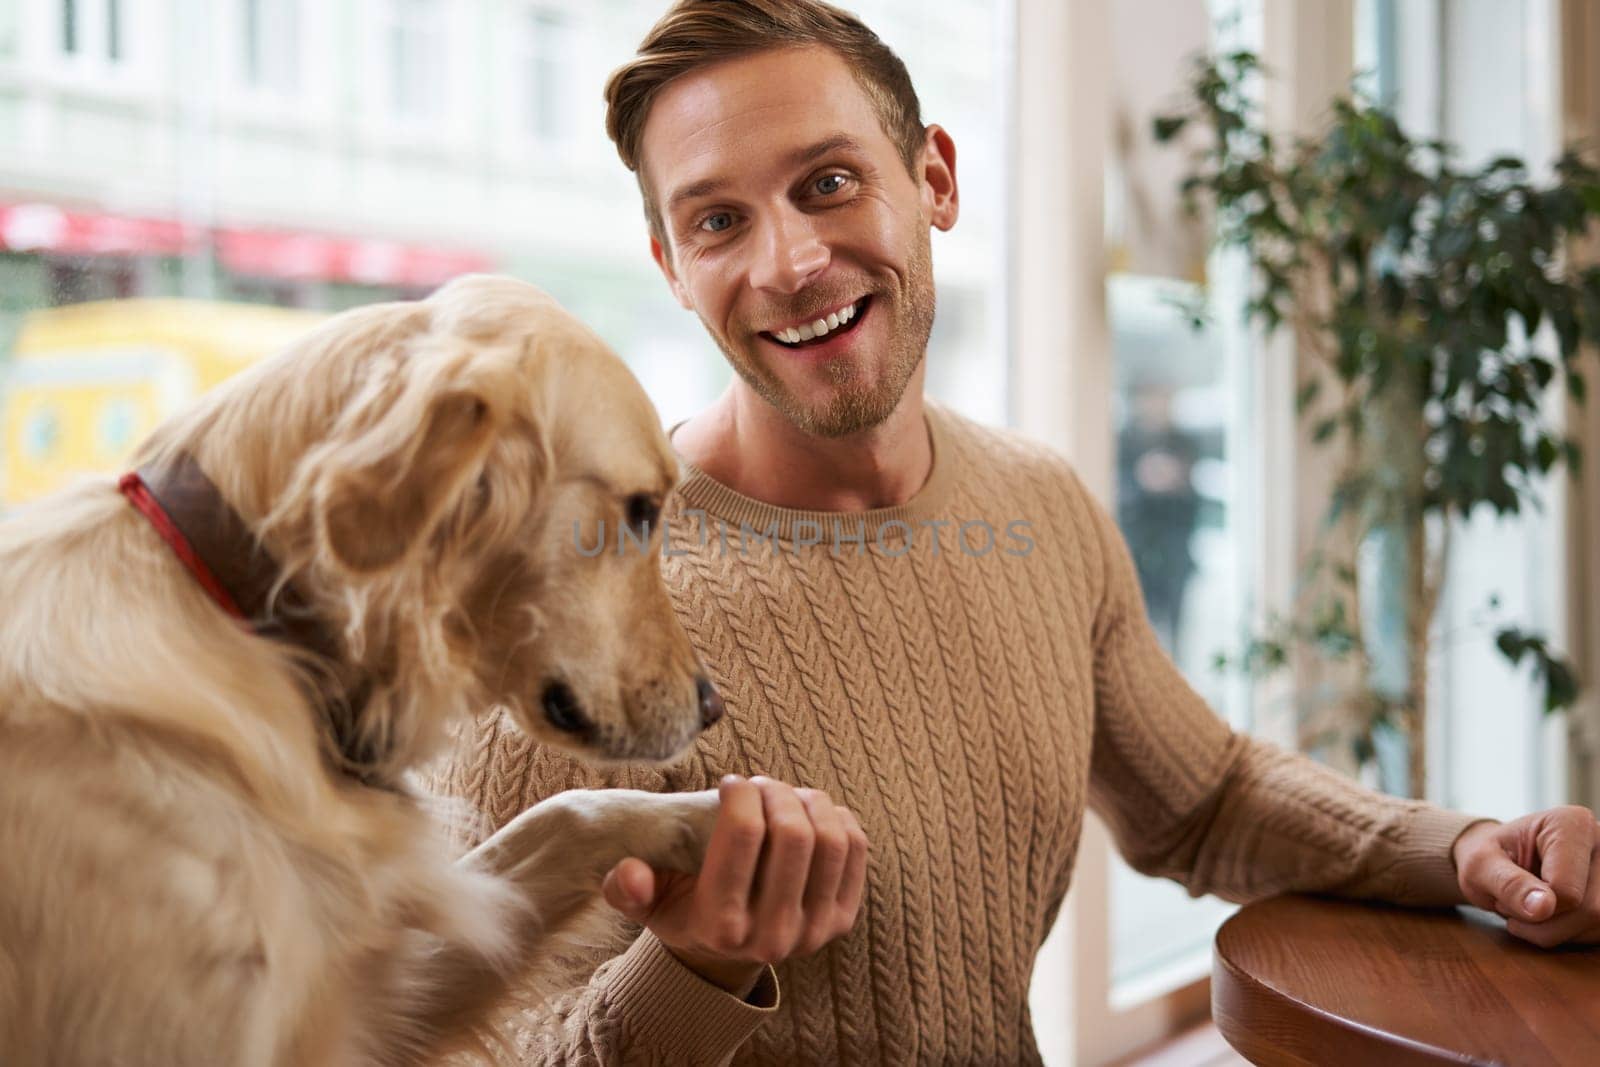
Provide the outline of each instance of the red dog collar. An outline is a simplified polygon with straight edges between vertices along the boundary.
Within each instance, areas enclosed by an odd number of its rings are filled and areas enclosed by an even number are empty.
[[[243,622],[249,622],[229,592],[197,552],[187,537],[164,509],[146,484],[138,471],[132,471],[122,476],[118,483],[118,489],[140,513],[144,515],[181,562],[213,600],[231,616]]]
[[[321,710],[329,733],[331,754],[340,770],[370,784],[384,754],[362,735],[357,723],[372,693],[372,681],[346,663],[339,642],[292,583],[282,583],[280,570],[253,533],[189,454],[180,454],[161,465],[127,473],[118,482],[119,491],[141,513],[213,601],[256,634],[311,654],[325,667],[304,679],[308,695]]]

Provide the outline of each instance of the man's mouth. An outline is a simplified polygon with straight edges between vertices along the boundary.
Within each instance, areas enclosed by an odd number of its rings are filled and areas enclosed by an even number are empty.
[[[823,344],[850,333],[858,327],[871,303],[872,297],[866,296],[828,315],[799,326],[793,326],[777,331],[761,331],[761,336],[783,347],[793,349],[805,349]]]

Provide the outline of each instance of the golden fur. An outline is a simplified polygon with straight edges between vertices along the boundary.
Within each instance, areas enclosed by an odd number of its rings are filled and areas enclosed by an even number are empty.
[[[600,759],[670,759],[701,730],[696,659],[667,602],[654,551],[578,553],[572,523],[615,529],[639,493],[658,503],[675,482],[677,466],[648,399],[617,357],[537,289],[504,278],[462,278],[423,302],[369,307],[342,314],[160,428],[140,451],[142,465],[189,452],[341,639],[339,672],[371,678],[375,689],[358,723],[361,742],[378,756],[363,785],[343,773],[301,679],[312,663],[228,620],[108,478],[85,483],[0,522],[0,1061],[7,1065],[420,1064],[487,1040],[511,989],[535,978],[589,909],[602,874],[626,854],[673,866],[693,863],[715,811],[714,794],[661,797],[619,790],[566,794],[533,808],[457,864],[402,776],[435,753],[445,724],[480,708],[502,704],[536,739]],[[580,739],[545,722],[539,695],[552,679],[567,683],[594,727]]]

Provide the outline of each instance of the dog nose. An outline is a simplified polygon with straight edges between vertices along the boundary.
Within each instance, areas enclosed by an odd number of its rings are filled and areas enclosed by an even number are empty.
[[[696,681],[701,716],[702,728],[709,728],[723,717],[725,710],[724,704],[714,685],[704,676],[700,676]]]
[[[589,732],[592,725],[584,713],[577,696],[567,684],[558,681],[548,684],[542,695],[542,704],[547,720],[557,729],[567,733],[581,735]]]

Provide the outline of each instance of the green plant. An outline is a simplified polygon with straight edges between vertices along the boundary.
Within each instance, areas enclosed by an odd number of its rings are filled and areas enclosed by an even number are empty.
[[[1193,166],[1181,189],[1191,208],[1214,207],[1218,243],[1243,250],[1254,276],[1246,315],[1268,332],[1291,329],[1306,360],[1296,404],[1313,440],[1334,456],[1337,470],[1319,550],[1312,555],[1293,610],[1224,661],[1261,673],[1286,665],[1297,650],[1344,665],[1348,683],[1327,703],[1337,716],[1309,716],[1301,739],[1326,742],[1329,721],[1360,756],[1370,754],[1374,731],[1394,727],[1409,740],[1410,792],[1422,794],[1427,649],[1454,522],[1483,507],[1505,516],[1537,504],[1538,481],[1564,463],[1577,466],[1579,445],[1547,416],[1546,398],[1559,379],[1575,401],[1583,401],[1582,346],[1600,340],[1600,268],[1578,266],[1571,250],[1600,212],[1600,173],[1570,151],[1555,163],[1548,181],[1534,181],[1523,161],[1509,156],[1467,168],[1447,143],[1409,138],[1389,111],[1352,95],[1332,100],[1329,126],[1315,139],[1278,140],[1266,130],[1251,95],[1261,67],[1255,54],[1237,52],[1198,60],[1184,109],[1155,119],[1154,134],[1163,143],[1198,130]],[[1578,690],[1573,670],[1543,636],[1508,625],[1499,630],[1495,644],[1514,663],[1528,659],[1543,682],[1547,711],[1570,705]],[[1396,590],[1405,652],[1398,670],[1382,670],[1385,651],[1363,632],[1360,597]],[[1378,589],[1356,564],[1363,547],[1387,560]]]

